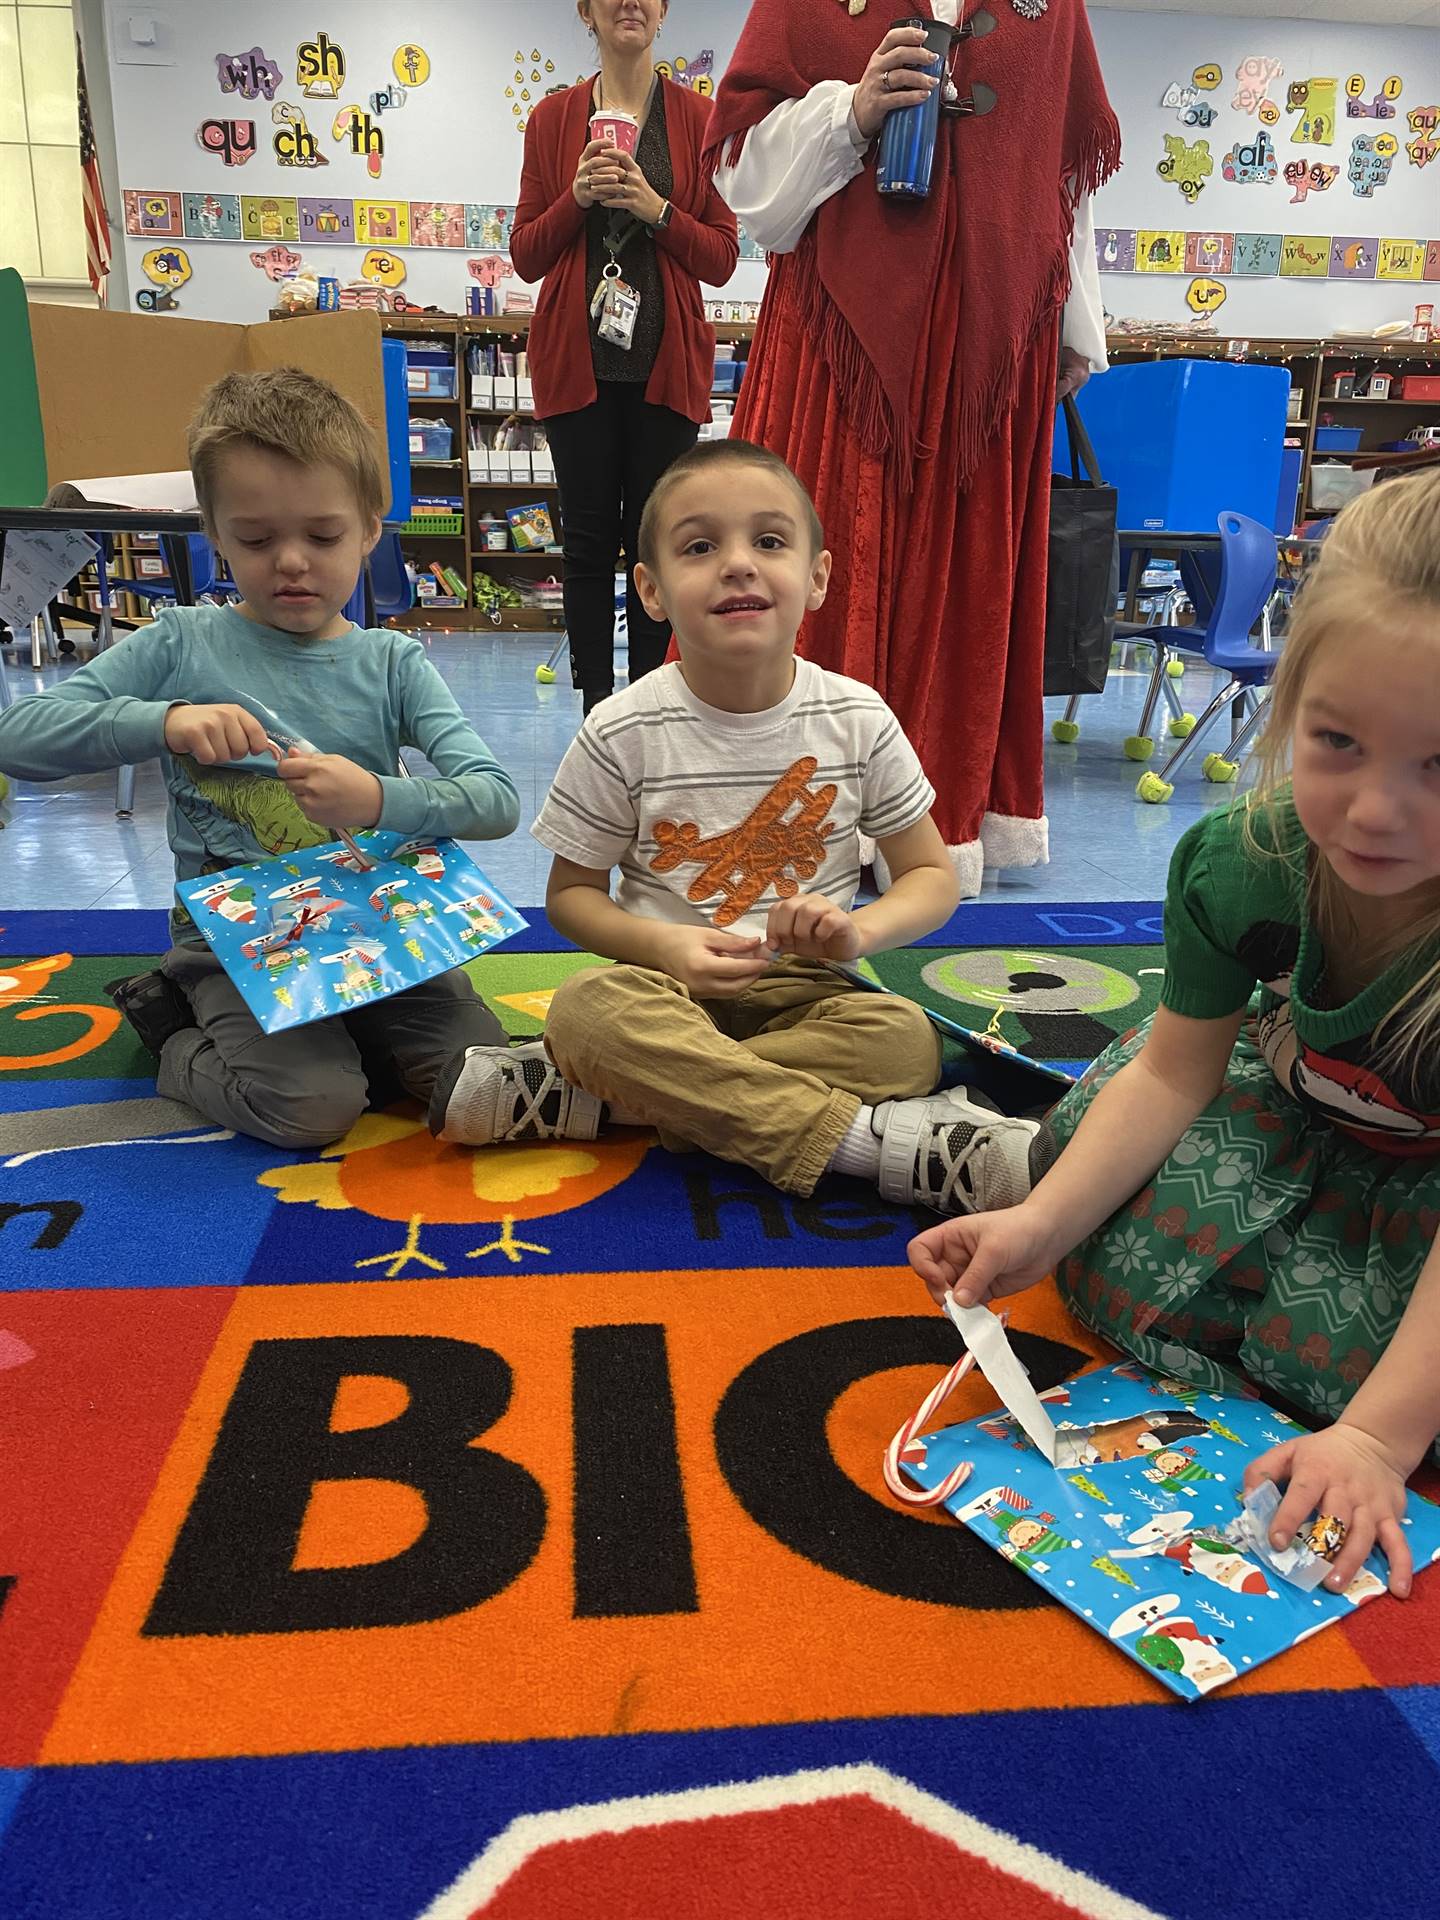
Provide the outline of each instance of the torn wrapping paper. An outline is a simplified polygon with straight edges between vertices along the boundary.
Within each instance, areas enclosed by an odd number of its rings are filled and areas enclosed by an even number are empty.
[[[978,1368],[1002,1404],[997,1409],[934,1433],[911,1421],[892,1444],[887,1482],[896,1493],[907,1480],[928,1495],[949,1483],[942,1504],[974,1534],[1182,1698],[1195,1701],[1386,1593],[1387,1566],[1375,1551],[1343,1592],[1297,1584],[1294,1575],[1306,1553],[1269,1549],[1265,1498],[1241,1506],[1243,1474],[1250,1459],[1302,1430],[1258,1400],[1202,1392],[1184,1381],[1154,1378],[1130,1361],[1103,1368],[1041,1393],[1031,1381],[999,1317],[983,1307],[946,1309],[969,1349],[947,1380]],[[1440,1558],[1440,1510],[1411,1492],[1403,1522],[1418,1573]],[[1250,1526],[1262,1527],[1263,1553]]]

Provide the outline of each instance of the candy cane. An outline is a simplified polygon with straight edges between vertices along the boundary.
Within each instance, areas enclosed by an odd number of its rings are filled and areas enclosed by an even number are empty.
[[[960,1462],[933,1490],[917,1490],[901,1477],[900,1467],[904,1461],[922,1465],[926,1457],[925,1444],[917,1436],[932,1420],[939,1408],[974,1365],[974,1356],[968,1350],[950,1368],[912,1416],[891,1440],[883,1459],[883,1475],[887,1488],[901,1503],[918,1508],[932,1508],[943,1504],[967,1481],[974,1469],[970,1462]]]

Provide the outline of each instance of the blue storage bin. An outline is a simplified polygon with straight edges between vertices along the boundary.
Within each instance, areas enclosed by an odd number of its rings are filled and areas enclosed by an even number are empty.
[[[1241,511],[1268,527],[1275,522],[1291,375],[1284,369],[1219,361],[1179,359],[1120,366],[1089,381],[1077,401],[1106,481],[1118,489],[1120,529],[1213,533],[1221,511]],[[1056,413],[1055,470],[1069,472],[1068,442],[1061,413]]]
[[[408,445],[409,409],[406,376],[407,365],[406,344],[402,339],[382,339],[382,369],[390,494],[386,520],[397,523],[409,520],[411,508],[410,454]]]
[[[1280,484],[1273,529],[1282,536],[1290,536],[1294,531],[1299,510],[1299,495],[1304,455],[1302,447],[1284,447],[1282,455]]]
[[[446,423],[411,417],[409,424],[409,452],[411,460],[446,460],[453,456],[453,429]]]
[[[407,344],[407,389],[413,397],[455,398],[457,391],[457,370],[453,352],[450,348],[422,347]]]
[[[1322,452],[1356,451],[1360,446],[1364,429],[1356,427],[1319,426],[1315,430],[1314,451]]]

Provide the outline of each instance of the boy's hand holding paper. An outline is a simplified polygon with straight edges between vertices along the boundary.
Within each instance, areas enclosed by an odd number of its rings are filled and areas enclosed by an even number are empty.
[[[953,1217],[917,1236],[907,1247],[908,1257],[941,1311],[949,1312],[949,1297],[953,1288],[956,1305],[965,1310],[1024,1290],[1042,1280],[1053,1267],[1054,1249],[1046,1235],[1021,1206],[991,1213]]]
[[[383,804],[383,790],[377,776],[341,755],[302,752],[292,749],[279,760],[276,771],[307,819],[332,828],[369,828],[378,824]]]
[[[827,961],[854,961],[865,951],[860,927],[853,916],[821,894],[801,893],[777,903],[769,912],[764,943],[772,954]]]
[[[174,755],[188,755],[201,765],[224,764],[267,752],[269,742],[266,727],[247,707],[233,703],[179,703],[170,708],[165,718],[164,737],[167,750]]]

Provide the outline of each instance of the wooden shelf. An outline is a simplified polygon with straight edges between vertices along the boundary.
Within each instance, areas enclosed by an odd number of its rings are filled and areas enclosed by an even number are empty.
[[[472,547],[470,551],[473,558],[495,563],[549,561],[553,564],[558,563],[564,558],[561,549],[524,551],[516,549],[497,551]]]
[[[441,541],[466,543],[466,536],[464,532],[418,532],[413,530],[399,534],[402,544],[408,541]]]
[[[460,402],[459,396],[445,396],[408,393],[407,397],[410,407],[427,406],[458,406]]]
[[[1428,400],[1387,398],[1382,399],[1357,396],[1345,398],[1321,396],[1316,405],[1322,407],[1339,406],[1398,407],[1404,408],[1427,407],[1440,408],[1440,396]]]
[[[532,491],[538,488],[544,491],[558,492],[558,482],[551,480],[526,480],[517,478],[500,480],[467,480],[467,485],[474,490],[495,490],[508,491],[518,489],[527,489]]]

